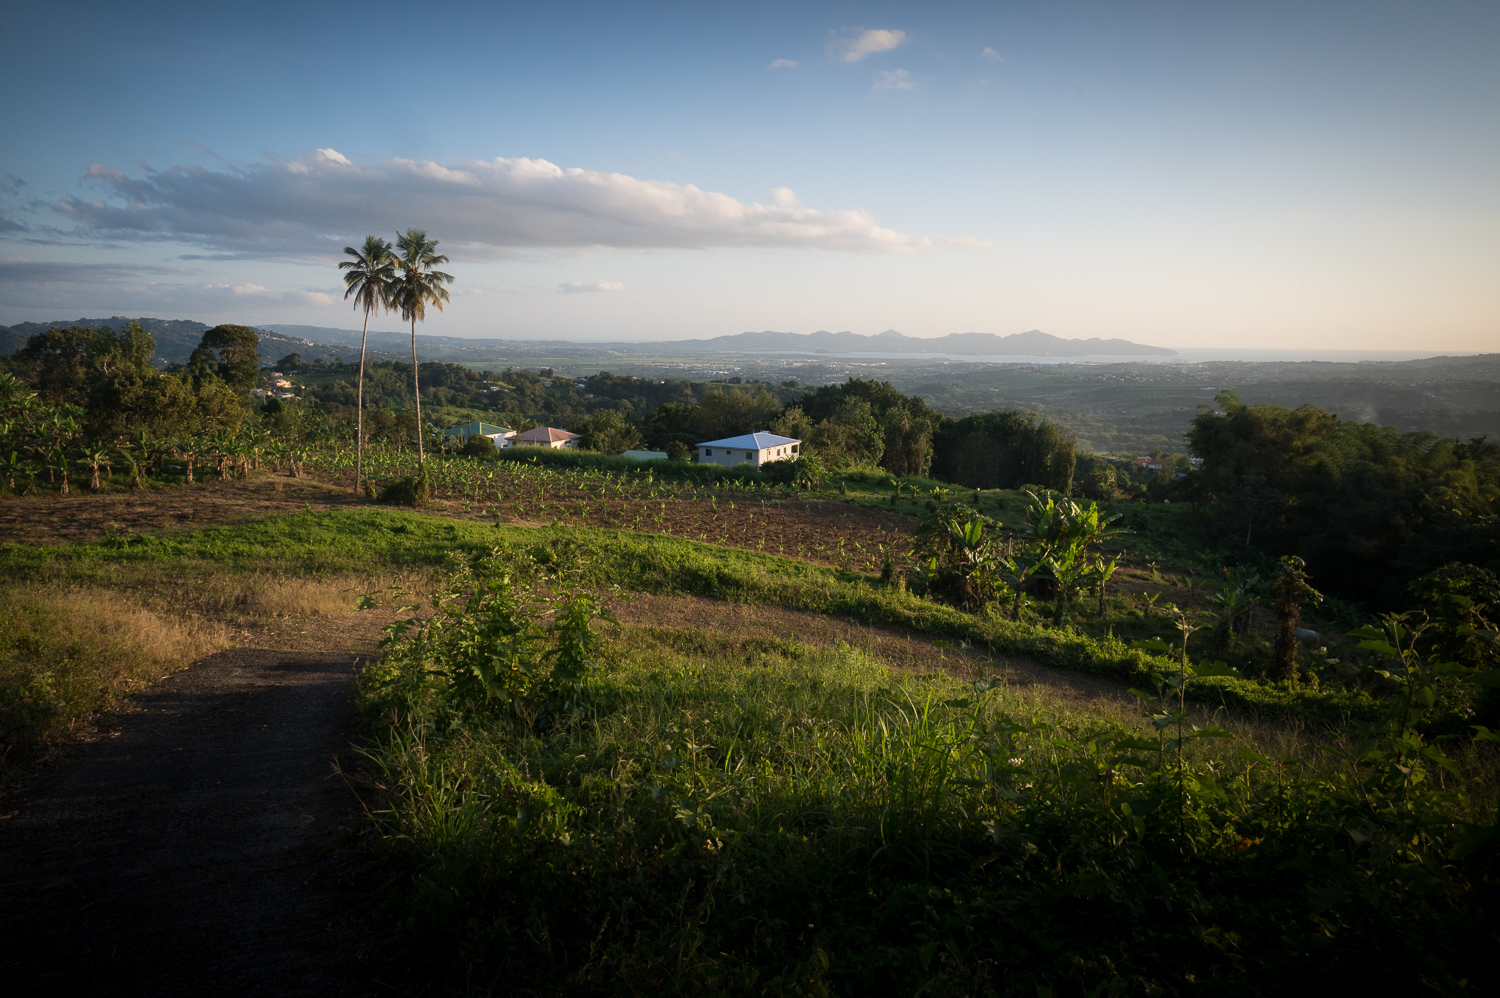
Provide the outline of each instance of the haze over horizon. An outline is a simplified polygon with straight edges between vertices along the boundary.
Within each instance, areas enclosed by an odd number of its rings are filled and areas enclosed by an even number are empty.
[[[28,4],[0,35],[12,95],[0,115],[10,142],[0,154],[0,323],[110,314],[356,328],[334,266],[344,244],[423,226],[453,259],[454,301],[419,329],[428,335],[586,341],[703,339],[755,330],[1013,334],[1037,328],[1066,339],[1119,338],[1160,347],[1484,351],[1500,343],[1500,192],[1493,172],[1500,146],[1500,7],[1488,3],[1281,4],[1242,8],[1183,4],[806,4],[523,7],[457,4],[423,10],[421,30],[392,34],[397,17],[378,2],[356,17],[335,6]]]

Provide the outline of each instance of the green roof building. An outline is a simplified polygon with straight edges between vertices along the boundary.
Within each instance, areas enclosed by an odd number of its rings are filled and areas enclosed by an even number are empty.
[[[466,443],[472,436],[485,436],[490,438],[497,448],[509,447],[517,432],[506,427],[490,424],[480,421],[472,421],[443,430],[442,434],[445,440],[453,440],[460,444]]]

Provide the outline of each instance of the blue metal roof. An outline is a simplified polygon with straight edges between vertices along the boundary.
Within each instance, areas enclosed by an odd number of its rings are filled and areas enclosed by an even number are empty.
[[[695,446],[702,447],[719,447],[727,449],[758,450],[792,444],[799,444],[800,440],[777,435],[766,432],[758,432],[751,434],[700,443]]]

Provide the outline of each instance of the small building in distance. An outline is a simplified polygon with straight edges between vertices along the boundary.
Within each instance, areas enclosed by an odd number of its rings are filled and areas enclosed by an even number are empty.
[[[577,449],[581,435],[553,427],[537,427],[516,435],[515,444],[521,446],[538,446],[556,449]]]
[[[745,435],[697,444],[700,462],[728,466],[750,463],[757,467],[763,464],[781,460],[795,459],[800,456],[800,440],[784,437],[764,431]]]
[[[517,433],[509,428],[486,423],[481,421],[472,421],[443,430],[442,434],[445,443],[452,442],[462,445],[475,436],[485,436],[490,438],[498,449],[510,446]]]
[[[646,461],[669,460],[669,455],[663,451],[639,450],[625,450],[622,456],[628,459],[639,461]]]

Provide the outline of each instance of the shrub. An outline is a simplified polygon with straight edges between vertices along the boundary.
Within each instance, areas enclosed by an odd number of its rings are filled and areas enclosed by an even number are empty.
[[[770,462],[761,466],[761,474],[768,480],[776,484],[789,485],[795,488],[810,489],[816,488],[821,482],[824,472],[823,466],[815,455],[805,454],[799,457]]]
[[[460,451],[463,456],[483,458],[496,456],[498,449],[491,438],[481,434],[470,436]]]
[[[398,505],[414,506],[423,506],[429,502],[431,489],[425,469],[413,475],[394,480],[385,485],[381,495],[382,501]]]

